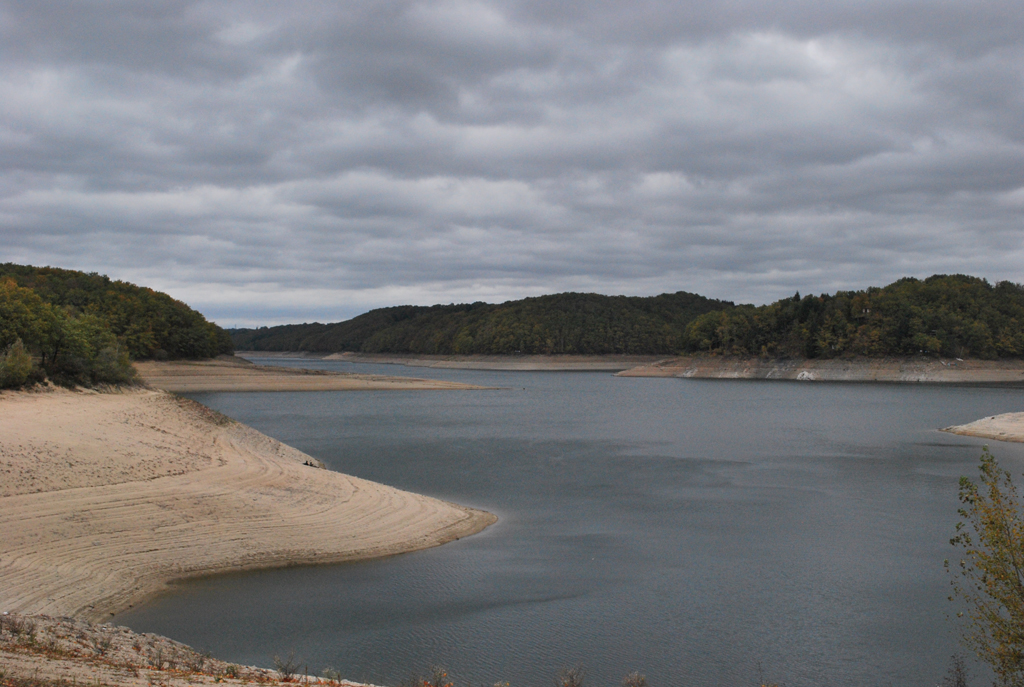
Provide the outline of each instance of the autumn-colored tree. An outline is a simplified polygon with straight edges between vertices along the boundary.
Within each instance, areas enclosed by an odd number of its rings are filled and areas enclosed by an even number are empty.
[[[967,620],[962,634],[965,644],[994,669],[998,684],[1015,687],[1024,686],[1024,521],[1019,498],[1009,472],[1001,468],[986,446],[980,459],[978,483],[961,476],[959,487],[960,515],[965,520],[958,523],[951,544],[960,548],[962,556],[957,564],[945,563],[951,573],[954,592],[950,599],[958,598],[965,608],[958,614]]]

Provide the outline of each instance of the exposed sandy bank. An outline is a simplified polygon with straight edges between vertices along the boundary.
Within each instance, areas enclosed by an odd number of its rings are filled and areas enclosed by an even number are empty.
[[[980,419],[967,424],[943,428],[941,431],[962,435],[1012,442],[1024,442],[1024,411],[1014,413],[1007,413]]]
[[[0,398],[0,610],[100,618],[163,590],[173,579],[242,569],[355,560],[426,548],[480,531],[497,519],[489,514],[304,464],[317,462],[303,453],[196,404],[158,390],[104,394],[58,390],[46,392],[4,392]]]
[[[317,391],[340,390],[435,390],[480,389],[485,388],[454,382],[375,375],[354,374],[256,365],[245,359],[222,356],[214,360],[160,362],[152,361],[136,362],[135,366],[144,381],[151,386],[177,393],[245,391]]]
[[[123,627],[93,624],[80,620],[42,616],[0,615],[0,664],[7,680],[27,681],[27,687],[69,687],[76,684],[122,687],[149,687],[160,684],[166,687],[223,683],[237,685],[248,684],[279,685],[286,676],[274,670],[235,665],[209,657],[181,643],[150,633],[140,634]],[[328,685],[335,687],[359,687],[361,683],[295,675],[288,683],[301,679],[302,683]]]
[[[661,360],[664,356],[638,356],[618,355],[596,356],[568,355],[516,355],[469,355],[465,356],[387,355],[356,353],[338,353],[325,356],[326,360],[342,360],[352,362],[405,365],[412,367],[521,371],[620,371]],[[255,357],[256,353],[242,351],[239,355]]]
[[[942,383],[1024,383],[1024,360],[994,361],[935,359],[772,360],[715,356],[694,356],[669,359],[621,372],[618,376],[641,377],[670,377],[720,379],[767,379],[813,381]]]

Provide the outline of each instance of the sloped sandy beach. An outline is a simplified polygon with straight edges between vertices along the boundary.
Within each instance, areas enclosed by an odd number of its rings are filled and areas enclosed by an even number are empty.
[[[155,389],[100,393],[53,390],[0,393],[0,610],[101,619],[162,590],[174,579],[243,569],[342,561],[389,555],[437,545],[480,531],[497,519],[489,514],[323,469],[307,455],[192,402]]]

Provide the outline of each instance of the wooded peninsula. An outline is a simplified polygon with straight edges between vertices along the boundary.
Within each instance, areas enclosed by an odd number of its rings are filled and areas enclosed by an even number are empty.
[[[49,267],[36,267],[5,263],[0,265],[0,387],[13,387],[47,378],[64,385],[120,384],[130,380],[136,375],[129,361],[147,359],[200,359],[233,352],[233,343],[226,331],[205,319],[203,315],[164,293],[97,274]]]
[[[887,286],[819,295],[795,296],[762,306],[740,305],[684,292],[648,297],[605,296],[596,294],[566,293],[494,304],[478,303],[456,305],[404,306],[376,309],[347,321],[330,324],[315,323],[229,330],[236,349],[243,351],[339,353],[347,352],[444,355],[609,355],[669,355],[704,354],[787,358],[896,357],[921,356],[991,359],[1024,357],[1024,286],[1006,281],[993,285],[984,279],[962,275],[936,275],[925,279],[903,278]]]

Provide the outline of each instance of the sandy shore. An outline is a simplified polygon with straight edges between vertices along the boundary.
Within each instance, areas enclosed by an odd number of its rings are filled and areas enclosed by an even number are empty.
[[[962,435],[1011,442],[1024,442],[1024,412],[1014,412],[983,418],[967,424],[943,428],[941,431]]]
[[[461,390],[486,388],[468,384],[424,379],[345,373],[256,365],[246,359],[223,356],[214,360],[161,362],[151,361],[136,362],[135,366],[143,380],[150,386],[177,393],[211,392],[369,390]]]
[[[668,359],[621,372],[618,376],[639,377],[670,377],[706,379],[742,379],[851,382],[1012,384],[1024,384],[1024,361],[1018,360],[991,361],[923,358],[905,359],[885,359],[777,360],[720,356],[691,356]]]
[[[0,393],[0,610],[94,618],[106,617],[165,589],[175,579],[243,569],[353,560],[422,549],[477,532],[496,520],[493,515],[319,468],[311,457],[190,401],[160,391],[142,390],[106,394],[56,390]]]

